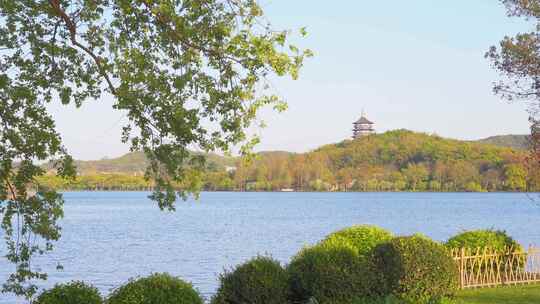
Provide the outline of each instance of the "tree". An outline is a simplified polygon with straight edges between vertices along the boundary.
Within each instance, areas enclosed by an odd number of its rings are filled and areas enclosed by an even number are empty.
[[[540,0],[499,0],[507,7],[508,16],[513,17],[521,17],[533,22],[534,24],[530,32],[524,33],[519,33],[512,37],[506,36],[499,44],[499,46],[492,46],[485,56],[491,61],[493,66],[501,75],[503,78],[494,85],[494,92],[503,98],[509,100],[523,100],[528,101],[531,125],[531,145],[533,157],[530,159],[540,163],[540,121],[538,116],[540,111]]]
[[[505,167],[505,183],[507,188],[512,191],[522,191],[526,190],[527,182],[526,183],[527,175],[526,170],[521,165],[517,164],[510,164]]]
[[[429,172],[424,164],[415,164],[411,163],[406,168],[402,170],[403,174],[406,178],[412,191],[425,190],[425,187],[422,187],[423,183],[426,182],[429,176]]]
[[[352,185],[354,180],[353,176],[354,172],[354,170],[350,168],[343,168],[338,170],[336,176],[336,177],[338,185],[342,190],[346,192]]]
[[[534,100],[540,100],[540,71],[538,67],[540,63],[539,42],[539,37],[540,29],[536,28],[528,33],[520,33],[512,37],[505,37],[499,44],[499,46],[492,46],[486,54],[486,57],[490,59],[494,68],[502,74],[503,79],[496,83],[494,87],[494,92],[509,100],[517,99]],[[506,6],[509,16],[514,17],[523,17],[532,20],[538,25],[540,21],[540,0],[499,0]]]
[[[113,96],[113,109],[125,111],[130,122],[123,128],[122,141],[130,143],[132,151],[144,151],[149,161],[146,177],[155,181],[152,197],[162,209],[173,210],[176,199],[197,191],[201,183],[187,179],[200,177],[194,171],[204,167],[204,157],[190,153],[187,147],[196,147],[204,151],[227,150],[233,145],[243,143],[247,149],[258,141],[243,131],[254,123],[258,108],[271,104],[278,110],[284,109],[284,103],[264,87],[265,78],[272,75],[297,77],[304,60],[311,52],[302,50],[288,43],[289,31],[272,31],[255,0],[173,0],[88,0],[74,1],[60,0],[20,1],[0,0],[0,154],[0,211],[3,216],[2,226],[8,241],[8,259],[16,265],[16,271],[3,286],[3,290],[30,297],[36,290],[36,286],[27,282],[32,279],[45,279],[46,275],[30,267],[30,258],[35,254],[51,250],[54,241],[61,236],[57,221],[62,215],[62,197],[56,193],[42,188],[35,179],[45,173],[32,161],[57,159],[57,175],[69,178],[75,176],[72,160],[62,143],[51,116],[47,111],[47,104],[55,102],[80,106],[89,100]],[[46,241],[43,246],[17,241],[31,239],[36,236]],[[181,191],[176,191],[173,185],[183,185]],[[35,188],[37,193],[30,193],[29,188]]]

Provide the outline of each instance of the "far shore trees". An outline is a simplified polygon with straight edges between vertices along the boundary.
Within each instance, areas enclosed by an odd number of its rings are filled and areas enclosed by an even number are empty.
[[[273,75],[297,77],[305,58],[311,55],[310,50],[302,50],[288,42],[290,31],[273,31],[256,0],[164,1],[160,0],[30,1],[0,1],[0,211],[7,251],[6,258],[14,264],[15,271],[3,285],[3,291],[31,297],[36,291],[35,279],[46,279],[46,274],[31,266],[31,257],[52,250],[53,244],[60,236],[58,221],[63,215],[62,196],[41,186],[36,178],[46,173],[34,162],[54,159],[58,177],[72,178],[75,174],[71,157],[63,145],[47,106],[51,103],[73,104],[78,107],[87,102],[109,96],[113,99],[112,109],[125,113],[129,122],[123,129],[122,141],[130,143],[133,151],[144,151],[149,163],[145,177],[152,179],[154,192],[151,197],[163,209],[173,210],[176,198],[200,190],[200,171],[204,164],[203,156],[191,154],[187,148],[196,148],[202,151],[227,150],[233,145],[242,145],[245,150],[257,143],[257,138],[250,138],[244,131],[256,122],[257,110],[267,105],[281,111],[287,106],[267,89],[266,78]],[[177,192],[174,183],[181,183],[184,187]],[[30,188],[38,191],[34,195]]]
[[[280,191],[284,189],[293,189],[297,191],[431,191],[444,192],[467,191],[471,192],[498,191],[540,191],[540,177],[537,168],[528,167],[524,162],[529,151],[471,142],[448,139],[437,136],[402,130],[395,130],[354,140],[348,140],[332,145],[327,145],[308,153],[264,152],[251,157],[250,161],[245,161],[240,157],[215,156],[207,161],[207,166],[201,176],[203,189],[210,191]],[[69,190],[149,190],[152,183],[139,174],[139,168],[144,167],[145,161],[132,162],[130,167],[125,166],[124,159],[137,159],[141,153],[132,153],[119,158],[104,161],[78,162],[79,175],[73,180],[66,180],[50,174],[39,178],[40,183],[54,189]],[[182,184],[175,184],[176,189],[184,188]]]

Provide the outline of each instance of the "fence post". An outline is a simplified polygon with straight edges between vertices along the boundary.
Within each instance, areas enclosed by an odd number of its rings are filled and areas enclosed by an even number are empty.
[[[533,272],[534,274],[534,268],[532,269],[527,269],[529,264],[529,257],[532,257],[533,251],[533,247],[530,243],[526,254],[524,258],[523,267],[523,271],[525,274],[527,280],[527,284],[531,284],[533,279],[531,275]]]
[[[460,270],[459,268],[460,274],[460,289],[464,289],[465,285],[464,265],[465,249],[463,246],[460,250]]]
[[[506,245],[501,253],[501,258],[502,270],[503,272],[501,276],[501,284],[502,286],[506,285],[509,280],[510,282],[509,269],[510,267],[511,269],[511,264],[509,268],[509,261],[511,257],[512,256],[508,253],[512,251],[511,250],[510,251]]]

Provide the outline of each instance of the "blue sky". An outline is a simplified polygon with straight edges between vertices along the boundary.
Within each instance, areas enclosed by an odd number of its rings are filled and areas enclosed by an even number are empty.
[[[262,130],[254,130],[262,136],[262,142],[256,150],[286,150],[299,152],[308,151],[324,144],[340,141],[351,136],[352,122],[359,117],[363,108],[379,132],[394,129],[403,128],[461,139],[475,139],[500,134],[523,134],[529,132],[525,104],[504,102],[492,94],[491,85],[499,77],[483,56],[487,49],[506,35],[528,30],[530,25],[520,20],[506,18],[504,7],[498,1],[488,0],[456,0],[450,1],[402,0],[382,1],[348,0],[325,1],[319,0],[261,0],[261,4],[274,27],[279,29],[307,27],[310,36],[297,43],[313,50],[316,56],[308,60],[299,80],[293,81],[289,78],[273,80],[273,87],[289,104],[289,110],[281,114],[263,110],[261,117],[269,126]],[[58,127],[70,152],[78,159],[95,159],[118,156],[128,151],[128,147],[120,143],[120,129],[125,119],[122,114],[111,110],[111,100],[88,102],[80,111],[69,107],[52,106],[51,110],[57,119]]]

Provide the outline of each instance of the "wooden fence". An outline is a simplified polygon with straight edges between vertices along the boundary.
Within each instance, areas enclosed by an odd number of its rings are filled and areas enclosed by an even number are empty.
[[[530,247],[526,250],[508,247],[503,250],[495,250],[488,248],[465,249],[454,249],[451,253],[459,269],[459,276],[460,286],[462,289],[469,288],[490,287],[502,285],[514,285],[521,284],[540,283],[540,248]]]

